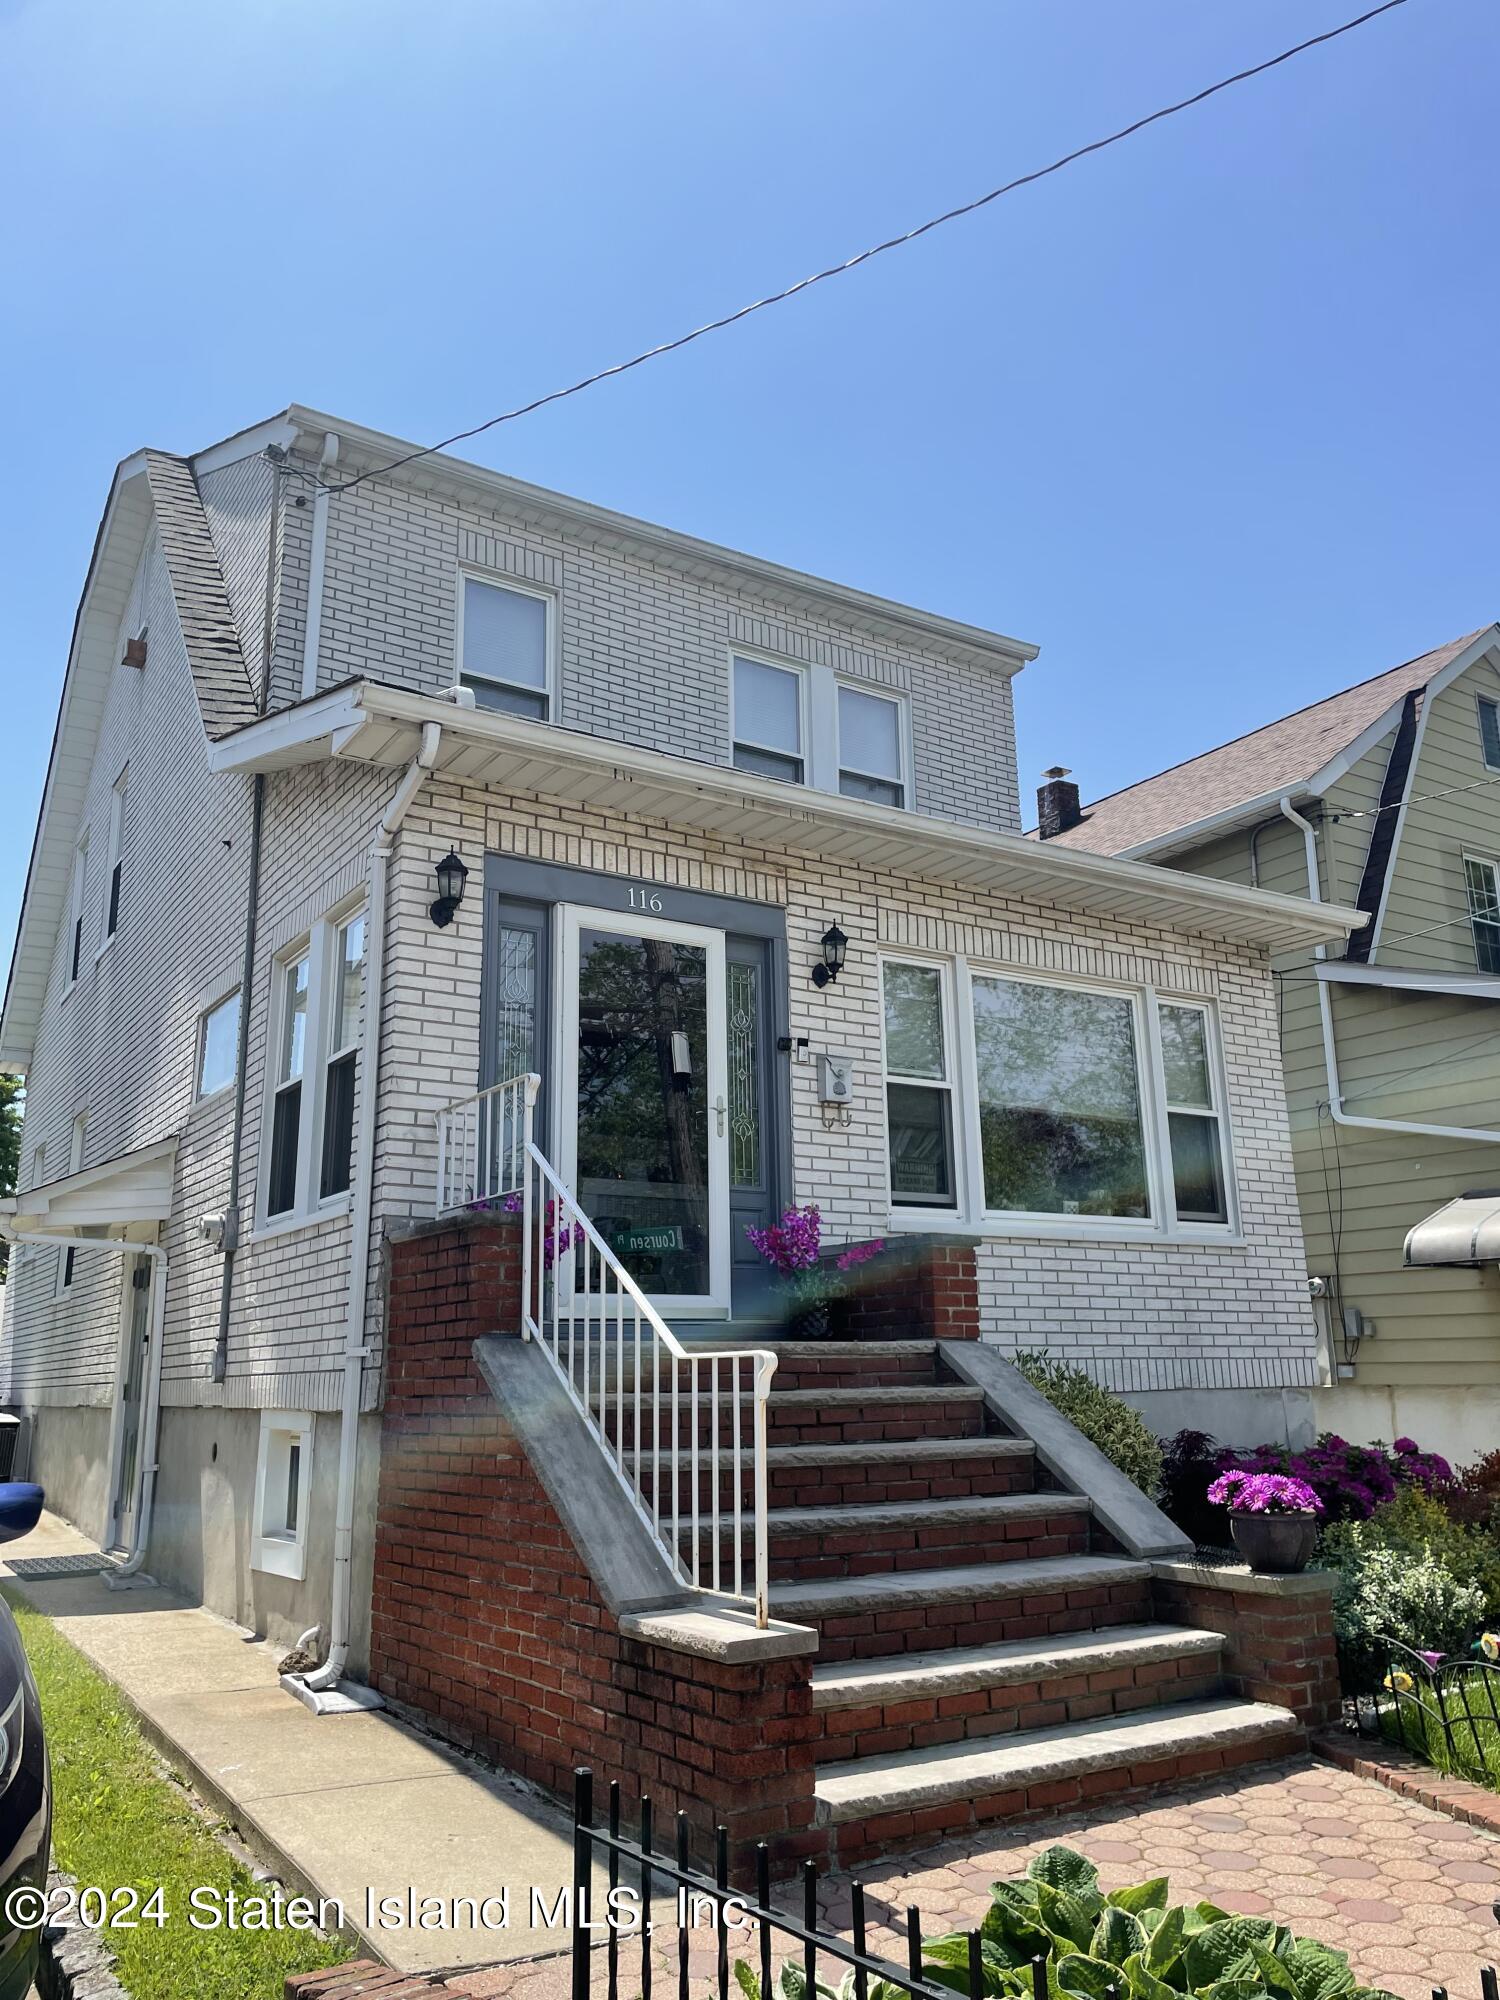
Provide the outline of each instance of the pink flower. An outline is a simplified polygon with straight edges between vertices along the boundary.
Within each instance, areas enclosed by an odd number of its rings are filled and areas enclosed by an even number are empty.
[[[1207,1497],[1210,1502],[1224,1506],[1237,1513],[1304,1514],[1316,1515],[1323,1512],[1323,1503],[1311,1487],[1301,1480],[1280,1473],[1231,1470],[1223,1473],[1208,1489]]]
[[[877,1239],[863,1244],[851,1245],[842,1252],[836,1260],[836,1268],[841,1272],[847,1272],[869,1261],[884,1252],[886,1244],[884,1239]]]

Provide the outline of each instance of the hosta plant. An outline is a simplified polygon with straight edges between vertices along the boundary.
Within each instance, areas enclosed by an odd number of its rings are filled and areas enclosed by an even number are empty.
[[[1036,1990],[1038,1959],[1050,2000],[1180,2000],[1391,2000],[1394,1996],[1359,1983],[1344,1953],[1302,1938],[1271,1918],[1236,1915],[1207,1902],[1172,1906],[1166,1877],[1104,1893],[1092,1862],[1064,1846],[1052,1846],[1033,1860],[1024,1879],[992,1884],[992,1904],[981,1920],[982,1995],[1029,2000]],[[923,1979],[970,1996],[970,1939],[963,1931],[923,1941]],[[812,1995],[800,1962],[782,1966],[774,2000],[851,2000],[856,1984],[851,1971],[836,1989],[819,1980]],[[872,1978],[868,2000],[907,2000],[905,1987]],[[749,2000],[767,2000],[751,1967],[740,1964],[735,1973]]]

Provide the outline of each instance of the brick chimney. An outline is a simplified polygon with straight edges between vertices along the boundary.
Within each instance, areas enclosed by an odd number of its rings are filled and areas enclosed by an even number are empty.
[[[1037,791],[1039,837],[1043,840],[1051,839],[1079,824],[1083,818],[1078,784],[1069,781],[1067,767],[1051,767],[1043,773],[1044,782]]]

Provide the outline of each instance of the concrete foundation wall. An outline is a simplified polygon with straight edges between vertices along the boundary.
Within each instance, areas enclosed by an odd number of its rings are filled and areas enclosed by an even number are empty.
[[[1314,1391],[1294,1388],[1224,1390],[1186,1388],[1155,1392],[1123,1392],[1122,1400],[1139,1410],[1152,1430],[1165,1439],[1185,1428],[1205,1431],[1224,1444],[1243,1447],[1266,1443],[1285,1444],[1299,1450],[1311,1444],[1318,1431],[1329,1427],[1314,1406]]]
[[[1315,1392],[1314,1407],[1318,1430],[1332,1430],[1354,1442],[1392,1441],[1399,1436],[1410,1436],[1425,1450],[1437,1450],[1458,1466],[1469,1463],[1500,1447],[1500,1390],[1485,1387],[1424,1389],[1389,1386],[1366,1386],[1354,1382]]]
[[[28,1422],[30,1441],[25,1476],[45,1488],[48,1507],[90,1537],[98,1540],[105,1532],[109,1509],[109,1454],[111,1411],[100,1407],[70,1407],[28,1411],[18,1404],[14,1411]]]

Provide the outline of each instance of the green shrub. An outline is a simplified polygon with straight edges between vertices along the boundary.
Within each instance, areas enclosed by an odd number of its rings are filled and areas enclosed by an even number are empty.
[[[1319,1542],[1320,1560],[1338,1567],[1374,1549],[1389,1549],[1415,1556],[1429,1553],[1451,1573],[1459,1584],[1476,1586],[1486,1598],[1486,1610],[1500,1611],[1500,1540],[1484,1527],[1455,1519],[1445,1497],[1431,1494],[1418,1487],[1405,1487],[1395,1499],[1377,1508],[1367,1521],[1334,1523],[1325,1529]]]
[[[1103,1894],[1093,1864],[1073,1850],[1054,1845],[1032,1861],[1024,1879],[992,1884],[990,1906],[980,1922],[982,1995],[1031,2000],[1033,1958],[1046,1959],[1048,1993],[1057,2000],[1102,2000],[1110,1986],[1130,2000],[1188,2000],[1188,1996],[1213,1996],[1213,2000],[1392,2000],[1382,1989],[1360,1987],[1343,1952],[1300,1938],[1270,1917],[1233,1915],[1208,1902],[1170,1906],[1167,1877]],[[969,1935],[958,1932],[923,1942],[923,1977],[963,1995],[970,1995]],[[818,1981],[811,1996],[802,1966],[792,1960],[781,1967],[774,2000],[850,2000],[857,1987],[852,1969],[837,1990]],[[734,1973],[748,2000],[768,2000],[752,1967],[739,1962]],[[870,1980],[869,2000],[905,2000],[904,1989],[882,1980]]]
[[[1014,1355],[1015,1364],[1024,1377],[1123,1473],[1153,1500],[1160,1489],[1163,1463],[1162,1446],[1139,1413],[1076,1366],[1057,1360],[1043,1351],[1027,1351]]]
[[[1416,1651],[1463,1654],[1481,1629],[1488,1605],[1483,1590],[1474,1582],[1461,1580],[1438,1554],[1426,1546],[1419,1551],[1396,1547],[1364,1546],[1358,1533],[1369,1524],[1349,1524],[1334,1582],[1334,1625],[1345,1692],[1366,1692],[1381,1683],[1389,1664],[1384,1641],[1394,1639]]]

